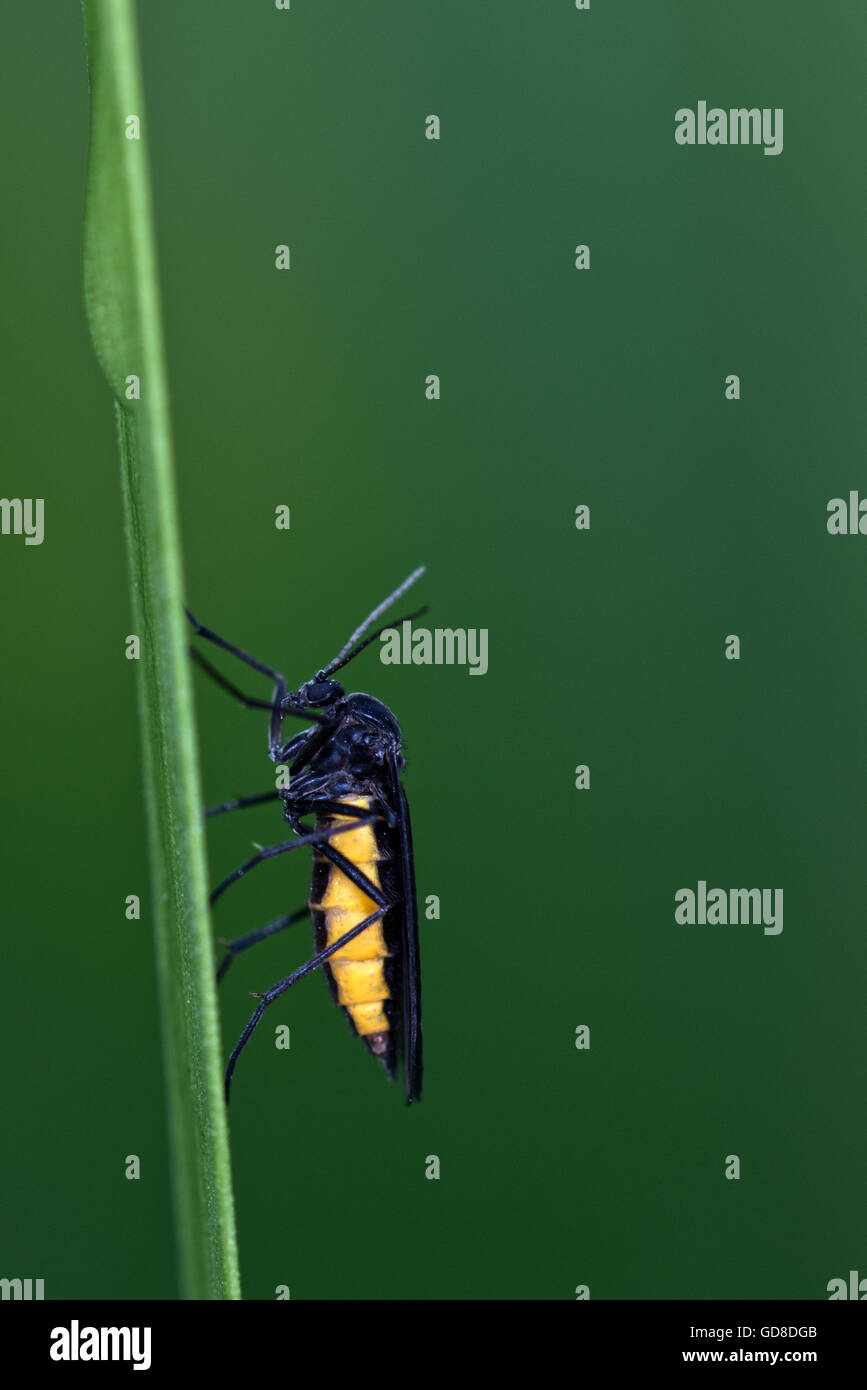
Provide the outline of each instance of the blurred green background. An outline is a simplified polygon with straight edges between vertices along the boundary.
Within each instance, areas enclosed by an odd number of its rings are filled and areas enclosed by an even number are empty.
[[[867,485],[864,467],[864,7],[793,0],[595,4],[394,0],[176,4],[147,0],[141,30],[189,602],[202,619],[300,683],[336,651],[363,614],[420,562],[430,626],[488,627],[491,670],[382,666],[371,648],[348,682],[391,703],[404,727],[420,896],[440,895],[442,920],[422,923],[427,1061],[425,1102],[407,1112],[314,977],[278,1004],[239,1065],[231,1117],[244,1296],[268,1300],[285,1283],[295,1298],[571,1298],[580,1283],[596,1298],[825,1298],[827,1280],[866,1267],[864,1166],[864,592],[867,540],[827,536],[826,501]],[[130,621],[112,404],[89,348],[79,280],[88,96],[78,7],[48,0],[3,10],[5,163],[2,495],[45,497],[45,544],[0,536],[3,603],[3,1199],[0,1276],[44,1278],[47,1298],[177,1298],[133,663],[123,658]],[[270,786],[264,721],[197,677],[204,793],[209,802]],[[785,108],[785,152],[676,147],[674,111],[698,102]],[[711,885],[784,888],[785,930],[674,926],[674,892],[703,878]],[[305,901],[308,868],[299,855],[265,865],[217,905],[216,934],[236,936]],[[221,994],[227,1052],[249,1015],[250,997],[307,957],[303,924],[236,963]],[[278,809],[268,806],[214,823],[208,838],[214,879],[283,833]],[[126,894],[142,894],[142,922],[124,919]],[[573,269],[576,243],[591,245],[591,271]],[[727,633],[742,637],[741,662],[722,657]],[[276,244],[291,245],[292,271],[274,270]],[[272,1046],[277,1023],[291,1025],[291,1052]],[[742,376],[740,403],[722,396],[729,372]],[[277,504],[292,506],[291,532],[273,527]],[[591,790],[574,790],[576,764],[591,765]],[[425,400],[426,374],[441,375],[442,400]],[[441,116],[441,141],[423,139],[427,114]],[[590,532],[573,527],[578,503],[592,507]],[[576,1025],[591,1026],[590,1052],[574,1049]],[[723,1178],[729,1153],[741,1156],[741,1181]],[[129,1153],[142,1158],[141,1181],[123,1177]],[[441,1180],[425,1180],[426,1155],[440,1156]]]

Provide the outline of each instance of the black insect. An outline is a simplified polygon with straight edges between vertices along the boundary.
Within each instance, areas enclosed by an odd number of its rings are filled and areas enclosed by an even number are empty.
[[[259,996],[259,1004],[229,1058],[225,1080],[227,1104],[235,1064],[266,1009],[302,977],[322,967],[336,1003],[343,1007],[350,1025],[393,1080],[402,1060],[407,1104],[420,1099],[422,1080],[421,1000],[417,905],[409,808],[399,775],[404,766],[400,726],[389,708],[369,694],[347,693],[333,677],[394,622],[363,635],[424,571],[421,567],[370,613],[333,660],[293,693],[282,676],[202,625],[186,610],[196,632],[275,681],[271,702],[246,696],[193,648],[193,657],[208,675],[247,707],[270,710],[268,752],[273,763],[288,766],[288,785],[257,796],[238,798],[206,811],[208,817],[279,798],[294,837],[264,850],[230,874],[211,894],[212,903],[248,871],[269,858],[306,846],[313,846],[314,867],[308,904],[231,943],[217,975],[220,980],[237,954],[309,915],[314,927],[314,957]],[[284,743],[282,727],[287,716],[303,719],[310,726]]]

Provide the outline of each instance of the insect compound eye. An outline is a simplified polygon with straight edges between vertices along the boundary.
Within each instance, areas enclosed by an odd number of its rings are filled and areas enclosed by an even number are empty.
[[[301,687],[299,697],[306,703],[313,706],[324,706],[342,697],[344,693],[343,688],[339,682],[327,680],[312,681]]]

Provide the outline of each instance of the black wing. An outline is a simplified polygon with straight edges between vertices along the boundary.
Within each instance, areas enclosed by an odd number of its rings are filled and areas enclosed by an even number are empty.
[[[402,952],[401,1048],[403,1057],[407,1105],[422,1098],[423,1054],[421,1016],[421,984],[417,905],[411,827],[408,803],[400,781],[396,758],[389,760],[391,805],[397,817],[396,835],[398,850],[398,877],[402,906],[401,918]]]

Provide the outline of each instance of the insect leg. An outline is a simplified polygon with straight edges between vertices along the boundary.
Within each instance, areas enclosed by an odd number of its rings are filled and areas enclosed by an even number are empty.
[[[318,847],[321,854],[342,871],[344,875],[369,898],[383,908],[387,908],[393,905],[380,888],[376,885],[346,857],[326,842],[334,834],[357,829],[378,819],[378,815],[366,815],[364,819],[358,820],[353,824],[327,828],[322,841]],[[308,843],[313,833],[310,827],[301,822],[296,815],[290,822],[295,830]],[[317,801],[317,807],[323,803]]]
[[[206,809],[204,813],[206,819],[217,815],[282,798],[282,791],[275,790],[247,797],[236,797],[224,803]],[[320,730],[316,729],[302,732],[294,737],[290,742],[278,749],[277,762],[282,763],[294,753],[298,753],[302,767],[309,757],[306,746],[312,739],[320,734]],[[356,808],[348,808],[358,815],[363,815],[366,813]]]
[[[219,646],[261,673],[271,678],[276,683],[282,683],[285,690],[285,680],[278,672],[249,655],[200,623],[186,606],[184,610],[187,617],[197,634]]]
[[[369,898],[385,909],[393,905],[381,890],[360,870],[347,858],[328,844],[319,845],[320,852],[331,862]],[[356,822],[356,825],[349,827],[337,827],[354,829],[365,822]]]
[[[232,1077],[237,1060],[262,1017],[266,1007],[278,998],[300,979],[322,965],[331,956],[384,915],[386,907],[381,907],[309,961],[261,995],[259,1004],[230,1056],[225,1075],[225,1097],[228,1105]]]
[[[247,797],[236,797],[226,802],[207,808],[204,813],[206,819],[222,814],[275,800],[284,799],[282,791],[276,790]],[[287,744],[279,749],[277,761],[282,763],[295,752],[299,752],[299,756],[292,770],[304,767],[312,755],[305,745],[315,738],[318,743],[322,741],[319,737],[321,731],[317,729],[305,732],[296,736]],[[336,802],[317,802],[316,806],[320,805],[327,811],[362,818],[369,813],[361,808]]]
[[[332,837],[357,828],[366,822],[360,821],[353,824],[330,827],[310,832],[299,837],[262,850],[253,858],[238,868],[217,886],[209,896],[212,905],[230,885],[239,879],[251,869],[267,859],[311,844],[320,845],[327,848],[323,843]],[[369,816],[366,823],[372,823],[377,817]],[[343,863],[349,864],[349,861],[340,856]],[[375,896],[373,901],[380,901]]]
[[[326,810],[329,814],[352,815],[358,816],[366,814],[362,809],[351,805],[338,802],[321,802],[317,802],[317,807]],[[379,809],[378,813],[388,826],[392,827],[396,822],[396,817],[388,806],[384,805]]]
[[[235,956],[277,932],[309,916],[310,908],[306,904],[304,907],[294,912],[280,917],[268,924],[234,941],[221,940],[221,944],[227,948],[227,952],[220,964],[217,973],[217,984],[221,981]]]
[[[206,809],[204,813],[205,818],[210,818],[217,815],[248,807],[254,805],[279,799],[280,794],[277,790],[248,797],[237,797],[230,801]]]
[[[368,809],[336,801],[326,801],[317,799],[315,803],[315,810],[319,812],[349,816],[360,819],[368,817],[371,813]],[[308,814],[306,807],[300,814]]]
[[[199,654],[193,651],[194,656],[202,667],[221,685],[248,707],[259,708],[269,708],[272,712],[269,728],[269,754],[273,760],[277,761],[283,722],[286,716],[302,717],[309,722],[318,723],[329,722],[323,717],[293,708],[291,703],[284,708],[287,687],[285,679],[280,673],[246,653],[200,623],[186,607],[186,615],[198,635],[212,642],[276,682],[271,704],[252,700],[247,697],[223,677]]]
[[[319,723],[326,722],[325,718],[305,709],[293,708],[292,704],[286,702],[287,689],[284,678],[280,677],[276,685],[273,700],[269,702],[255,697],[248,696],[219,672],[197,649],[190,647],[190,654],[195,663],[218,685],[229,693],[247,708],[268,710],[272,712],[271,730],[269,738],[269,750],[273,753],[279,746],[279,730],[285,717],[290,716],[303,719],[307,722]]]
[[[226,678],[195,648],[191,647],[190,654],[195,663],[218,685],[232,695],[241,703],[249,708],[273,710],[280,707],[274,702],[266,701],[245,695],[240,689]]]
[[[279,763],[285,763],[291,755],[297,754],[289,769],[292,779],[309,764],[316,754],[327,742],[331,733],[331,726],[320,724],[316,727],[294,738],[282,746],[278,745],[272,755],[273,760]]]

